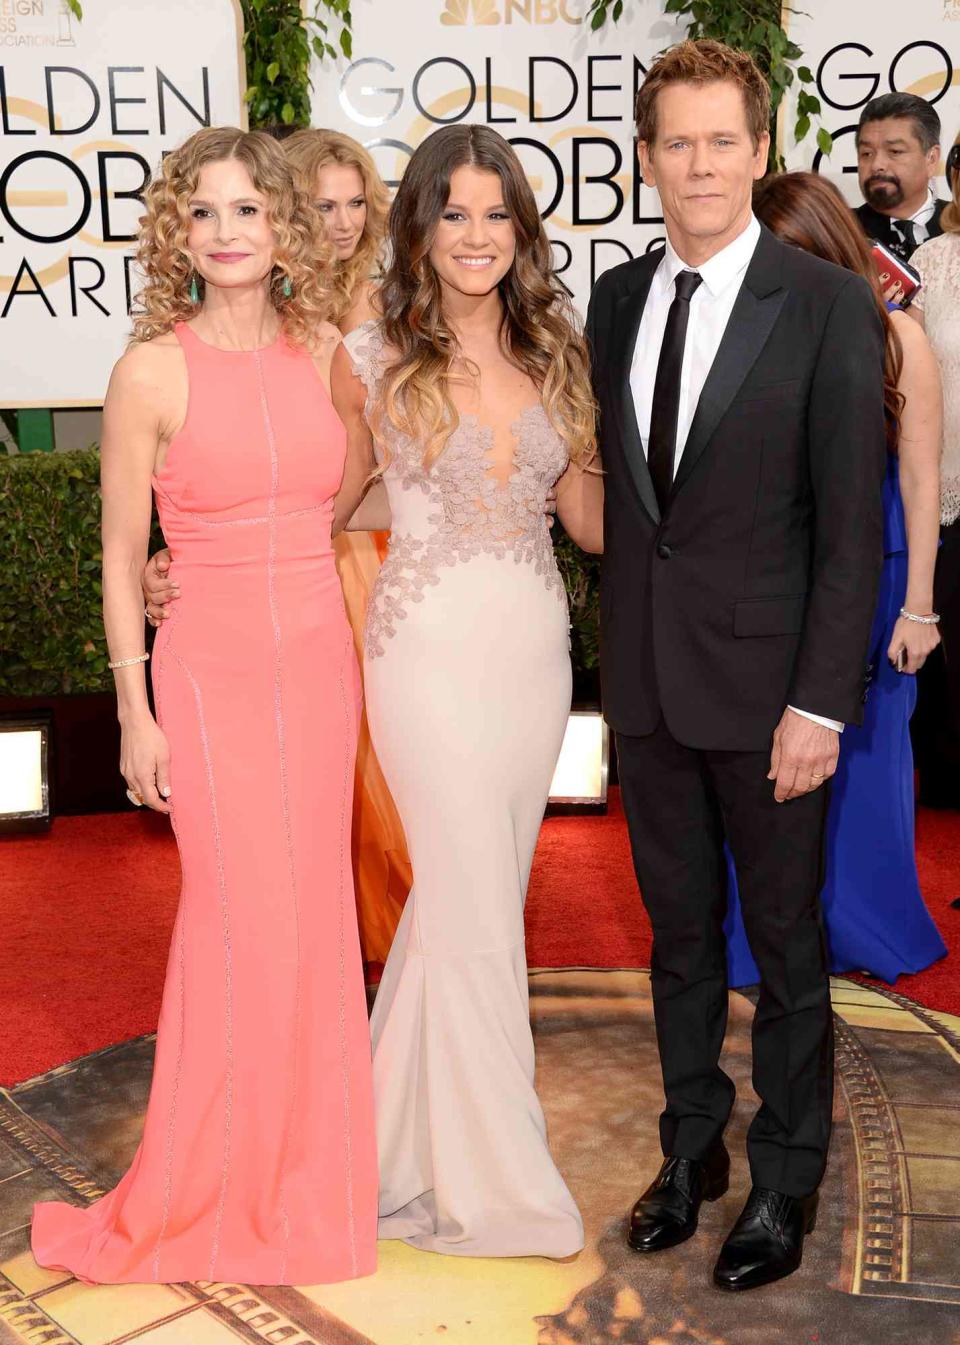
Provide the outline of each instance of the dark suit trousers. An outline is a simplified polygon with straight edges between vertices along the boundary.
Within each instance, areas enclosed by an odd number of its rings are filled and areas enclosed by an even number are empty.
[[[723,844],[725,835],[735,860],[746,931],[762,977],[753,1030],[753,1084],[762,1103],[748,1131],[748,1151],[753,1182],[798,1197],[815,1190],[823,1176],[830,1134],[833,1090],[833,1034],[825,944],[819,904],[828,791],[824,788],[781,805],[774,802],[768,752],[700,751],[680,745],[662,722],[652,734],[641,737],[617,735],[619,774],[637,878],[653,928],[652,989],[666,1103],[659,1122],[663,1154],[700,1158],[721,1134],[734,1104],[735,1086],[719,1065],[727,1019],[728,988],[724,921],[727,904],[727,880]]]

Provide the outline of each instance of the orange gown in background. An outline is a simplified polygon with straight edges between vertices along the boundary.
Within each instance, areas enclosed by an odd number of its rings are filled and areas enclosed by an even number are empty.
[[[365,962],[385,962],[411,885],[412,873],[403,829],[372,746],[364,709],[359,729],[353,809],[352,853],[361,948]],[[335,540],[335,553],[347,614],[353,631],[356,650],[362,667],[362,639],[368,599],[387,551],[388,533],[342,532]]]

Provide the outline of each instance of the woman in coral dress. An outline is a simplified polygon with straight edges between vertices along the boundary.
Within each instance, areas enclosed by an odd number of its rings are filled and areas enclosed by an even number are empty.
[[[333,252],[333,288],[329,318],[345,335],[373,316],[372,301],[381,273],[389,194],[368,151],[347,135],[323,129],[303,128],[280,142],[301,189],[314,201]],[[353,798],[352,854],[361,947],[365,962],[384,963],[396,930],[412,878],[403,830],[370,739],[366,713],[362,709],[358,734],[356,777]],[[386,531],[342,531],[335,539],[335,555],[347,612],[359,655],[369,599],[387,549]],[[175,594],[169,578],[169,552],[162,551],[150,561],[144,575],[144,591],[151,623],[156,625],[172,613]]]
[[[358,710],[357,666],[333,558],[331,532],[353,511],[370,464],[350,457],[325,384],[338,333],[323,322],[330,283],[314,212],[297,189],[279,147],[264,134],[214,129],[201,131],[167,159],[148,192],[140,254],[147,280],[135,343],[116,366],[105,409],[103,456],[105,623],[117,677],[123,771],[134,800],[171,813],[181,856],[183,884],[163,999],[153,1080],[142,1144],[118,1187],[90,1207],[45,1203],[35,1209],[32,1242],[37,1261],[94,1282],[218,1280],[279,1284],[333,1281],[370,1273],[375,1266],[376,1178],[369,1044],[350,868],[350,815]],[[158,723],[147,705],[139,580],[149,532],[151,480],[183,595],[157,637],[153,663]]]
[[[379,298],[384,317],[356,328],[333,358],[333,396],[353,443],[374,442],[393,521],[389,552],[371,598],[365,635],[365,684],[372,739],[405,828],[414,882],[379,988],[372,1021],[380,1183],[380,1236],[455,1255],[565,1257],[582,1247],[584,1231],[576,1206],[551,1157],[536,1091],[522,909],[537,837],[570,707],[571,682],[566,601],[544,512],[545,496],[557,480],[559,516],[575,539],[599,549],[599,479],[582,470],[594,448],[594,413],[585,347],[550,265],[550,251],[533,196],[513,149],[484,126],[449,126],[432,133],[413,154],[390,214],[391,257]]]

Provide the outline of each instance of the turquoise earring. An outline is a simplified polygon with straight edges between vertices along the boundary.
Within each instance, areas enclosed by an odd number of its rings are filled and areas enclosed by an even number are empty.
[[[191,303],[195,305],[199,304],[200,298],[196,274],[194,273],[191,279],[189,294]]]
[[[292,297],[292,284],[289,275],[285,275],[282,287],[283,296],[288,299]]]

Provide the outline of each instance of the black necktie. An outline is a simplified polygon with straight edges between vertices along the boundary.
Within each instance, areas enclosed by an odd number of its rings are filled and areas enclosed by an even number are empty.
[[[684,270],[677,275],[675,282],[675,295],[668,314],[658,364],[653,395],[647,461],[661,513],[665,512],[673,481],[679,408],[681,374],[690,300],[702,280],[700,273]]]
[[[915,223],[910,219],[896,219],[891,222],[902,236],[905,255],[907,259],[918,246]]]

